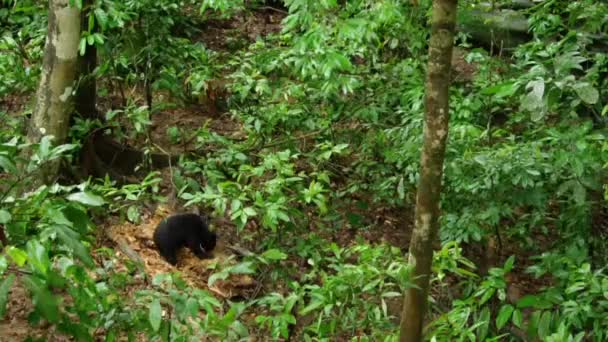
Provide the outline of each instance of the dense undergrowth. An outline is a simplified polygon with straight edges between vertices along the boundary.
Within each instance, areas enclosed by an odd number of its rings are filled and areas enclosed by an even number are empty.
[[[139,184],[117,185],[106,179],[74,184],[53,184],[25,192],[36,170],[57,157],[76,166],[76,155],[87,131],[103,123],[76,118],[69,144],[54,147],[49,139],[30,147],[20,132],[24,134],[38,77],[46,26],[46,5],[39,1],[7,1],[0,6],[2,37],[0,41],[0,112],[1,224],[7,237],[0,259],[0,318],[6,313],[9,290],[19,282],[29,290],[34,306],[28,320],[34,327],[44,320],[64,334],[82,340],[140,336],[181,341],[202,339],[239,340],[251,335],[263,338],[309,340],[396,340],[401,292],[410,285],[403,245],[378,237],[379,207],[402,218],[396,229],[407,231],[416,187],[424,105],[424,76],[430,0],[413,7],[409,1],[322,1],[288,0],[281,30],[252,40],[235,30],[224,31],[224,49],[207,48],[204,33],[212,21],[229,21],[261,13],[260,3],[236,1],[95,1],[92,20],[100,30],[84,32],[81,48],[96,44],[99,50],[99,98],[115,98],[148,82],[156,93],[168,94],[147,111],[142,92],[128,92],[124,107],[106,106],[104,116],[121,138],[150,143],[148,132],[154,118],[168,108],[204,105],[214,80],[223,80],[227,89],[227,115],[243,128],[238,137],[222,135],[204,124],[189,132],[180,127],[166,127],[167,135],[176,145],[191,139],[196,153],[182,159],[171,175],[177,196],[187,205],[203,205],[217,217],[227,217],[254,252],[231,267],[216,270],[215,280],[233,274],[261,274],[265,290],[256,297],[238,301],[221,300],[205,289],[190,289],[177,274],[160,275],[125,301],[123,291],[141,278],[137,263],[117,259],[109,247],[96,244],[94,219],[111,213],[136,222],[143,202],[160,200],[160,179],[155,172]],[[446,160],[441,238],[442,248],[436,252],[428,338],[439,341],[538,338],[548,341],[605,341],[608,328],[608,275],[603,268],[607,259],[603,248],[608,240],[606,200],[608,57],[597,41],[608,34],[608,7],[600,1],[546,1],[527,10],[533,39],[508,54],[491,55],[461,33],[457,40],[461,58],[455,61],[451,101],[450,136]],[[472,246],[484,246],[498,240],[499,256],[488,272],[480,272],[466,256],[476,257]],[[20,160],[24,149],[36,150],[34,159]],[[366,233],[346,241],[341,237],[352,231]],[[462,11],[476,4],[464,1]]]

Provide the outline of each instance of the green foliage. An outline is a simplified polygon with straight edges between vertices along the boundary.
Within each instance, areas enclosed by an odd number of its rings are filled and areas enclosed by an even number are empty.
[[[305,340],[330,338],[334,336],[367,336],[371,338],[385,335],[396,328],[391,321],[395,312],[388,313],[387,302],[401,295],[406,288],[412,286],[409,279],[409,269],[402,259],[398,249],[386,247],[371,247],[363,244],[350,248],[341,249],[332,243],[320,254],[315,253],[307,259],[312,269],[305,277],[309,279],[320,277],[320,284],[305,285],[302,289],[304,305],[299,312],[300,316],[314,315],[314,319],[305,329]]]
[[[402,252],[389,246],[393,238],[373,246],[350,237],[366,227],[373,242],[380,241],[379,222],[394,220],[390,213],[407,216],[416,190],[423,128],[424,90],[430,0],[413,7],[409,1],[332,1],[288,0],[281,30],[250,43],[246,33],[232,31],[224,39],[229,51],[214,51],[203,44],[205,29],[216,20],[230,20],[255,11],[248,1],[94,1],[81,37],[80,54],[93,45],[99,49],[99,66],[95,72],[101,97],[121,96],[122,104],[106,112],[106,118],[120,139],[151,141],[150,128],[156,114],[172,106],[205,100],[213,80],[227,79],[231,120],[243,129],[237,136],[222,135],[203,123],[193,134],[179,127],[163,127],[173,145],[194,141],[196,154],[186,157],[170,170],[179,196],[188,205],[202,205],[235,224],[239,240],[256,242],[254,253],[241,260],[227,259],[210,266],[209,287],[242,275],[255,276],[261,292],[239,303],[221,300],[205,290],[188,287],[178,274],[159,275],[142,290],[143,275],[134,263],[117,259],[110,248],[95,249],[91,216],[100,213],[124,216],[131,222],[140,222],[142,202],[160,201],[161,175],[152,172],[138,184],[117,185],[108,178],[75,185],[51,185],[25,191],[39,168],[76,150],[74,145],[54,146],[47,137],[38,145],[27,145],[19,135],[31,106],[18,113],[2,107],[0,132],[0,225],[9,237],[0,257],[0,317],[4,316],[11,287],[26,286],[35,305],[30,317],[32,324],[45,320],[66,335],[85,341],[105,332],[107,341],[144,336],[151,340],[244,340],[253,334],[274,340],[301,337],[305,340],[396,340],[397,316],[401,292],[411,285]],[[607,105],[606,3],[591,0],[551,0],[525,10],[534,39],[499,58],[477,48],[462,50],[456,66],[472,62],[475,68],[452,85],[450,130],[442,202],[442,249],[435,254],[429,338],[437,340],[495,340],[511,338],[514,330],[546,341],[606,340],[606,275],[595,256],[606,257],[599,218],[607,203],[597,203],[606,187],[607,148],[606,131]],[[3,37],[0,41],[0,98],[33,92],[37,79],[46,24],[46,10],[40,1],[9,1],[0,10]],[[546,253],[537,258],[511,257],[481,278],[456,242],[484,242],[493,235],[513,246]],[[521,271],[522,264],[536,277],[551,275],[546,287],[530,288],[520,300],[508,298],[509,276]],[[98,123],[76,119],[72,138],[74,144]],[[145,87],[164,96],[151,110],[143,102]],[[460,47],[471,47],[464,33],[459,34]],[[35,151],[31,159],[20,158],[26,148]],[[408,229],[401,219],[395,229]]]
[[[43,2],[38,1],[11,1],[0,8],[0,61],[0,74],[4,75],[0,79],[0,99],[10,94],[17,94],[34,90],[36,86],[39,73],[39,69],[34,65],[41,59],[42,55],[47,23],[46,9]]]

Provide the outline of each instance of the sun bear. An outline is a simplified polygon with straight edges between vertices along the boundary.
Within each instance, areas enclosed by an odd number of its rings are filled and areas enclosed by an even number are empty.
[[[217,234],[209,230],[208,223],[208,219],[200,215],[192,213],[186,213],[182,214],[175,214],[163,220],[157,227],[153,237],[155,243],[161,254],[170,264],[177,265],[177,251],[183,247],[188,247],[198,258],[212,258],[211,251],[216,247]]]

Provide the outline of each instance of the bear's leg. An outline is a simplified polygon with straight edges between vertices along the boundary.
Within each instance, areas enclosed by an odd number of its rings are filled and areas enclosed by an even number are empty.
[[[200,241],[197,240],[199,239],[189,239],[187,243],[189,249],[200,259],[209,258],[208,254],[203,248]]]
[[[177,263],[177,258],[176,251],[175,249],[169,250],[171,249],[161,249],[160,252],[163,257],[172,265],[175,266]]]

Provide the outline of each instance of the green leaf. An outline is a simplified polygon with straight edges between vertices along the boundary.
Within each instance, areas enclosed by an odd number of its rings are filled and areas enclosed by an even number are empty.
[[[324,305],[324,302],[322,301],[314,301],[304,308],[305,309],[300,310],[299,315],[306,315],[311,312],[316,310]]]
[[[577,83],[574,87],[575,91],[581,100],[588,104],[596,104],[599,99],[599,94],[598,90],[589,83],[584,82],[582,83]]]
[[[62,209],[63,215],[71,222],[70,226],[74,228],[78,232],[81,234],[85,234],[88,233],[88,229],[92,224],[90,219],[85,210],[81,209],[78,205],[74,204],[73,205],[69,205]]]
[[[0,224],[5,224],[11,221],[12,218],[11,213],[4,209],[0,209]],[[2,229],[1,227],[0,229]]]
[[[545,84],[543,80],[536,80],[528,83],[526,88],[531,90],[523,97],[521,105],[522,109],[528,111],[532,113],[532,120],[537,121],[544,117],[545,111],[544,95],[545,89]]]
[[[86,49],[87,39],[84,37],[83,36],[80,40],[79,47],[79,52],[80,56],[84,56]]]
[[[127,209],[127,218],[130,222],[134,223],[138,223],[140,219],[139,207],[132,205]]]
[[[252,262],[242,262],[230,268],[230,273],[237,274],[251,274],[255,273],[255,270]]]
[[[509,304],[502,306],[500,310],[496,319],[496,325],[498,330],[502,329],[504,326],[509,320],[514,310],[513,306]]]
[[[510,272],[513,268],[515,260],[515,256],[513,255],[511,255],[505,262],[503,269],[507,272]]]
[[[518,309],[514,310],[512,317],[512,321],[515,326],[519,328],[521,328],[523,323],[523,316],[521,310],[516,310]]]
[[[538,296],[532,295],[526,295],[517,301],[517,308],[538,307],[541,301],[540,300]]]
[[[403,200],[405,198],[405,194],[404,179],[405,178],[401,177],[400,178],[397,189],[399,199]]]
[[[270,249],[262,254],[261,257],[265,259],[272,260],[284,260],[287,258],[287,254],[286,254],[281,251],[277,249]]]
[[[151,304],[149,310],[149,321],[152,328],[155,333],[159,330],[162,319],[162,307],[161,307],[159,299],[154,299],[154,300]]]
[[[67,196],[67,199],[71,201],[77,202],[90,206],[101,206],[105,204],[105,202],[102,197],[95,195],[85,191],[81,191],[83,192],[74,193]]]
[[[573,187],[573,197],[577,205],[581,205],[585,203],[586,201],[586,192],[587,192],[585,188],[580,182],[576,182]]]
[[[228,272],[225,271],[221,272],[213,273],[208,279],[208,287],[210,287],[218,280],[224,280],[228,278],[229,274]]]
[[[95,17],[93,15],[89,15],[88,20],[88,31],[91,32],[92,32],[93,29],[95,24]]]
[[[15,278],[15,274],[9,274],[4,280],[0,282],[0,320],[2,320],[6,311],[6,303],[7,305],[9,291],[13,282]]]
[[[482,89],[481,93],[484,95],[494,95],[498,98],[508,97],[512,96],[516,92],[518,88],[515,84],[515,82],[505,82],[505,83],[494,85],[494,86]]]
[[[16,264],[20,267],[24,265],[27,260],[27,253],[24,251],[18,248],[11,246],[9,246],[6,251],[7,253],[15,263]]]
[[[52,323],[56,323],[59,319],[59,305],[58,298],[52,294],[42,281],[33,276],[27,276],[22,278],[24,283],[31,293],[37,310],[45,319]]]
[[[5,156],[0,155],[0,167],[4,169],[6,171],[10,173],[15,174],[17,173],[17,169],[13,161],[8,158]]]
[[[255,216],[257,214],[254,208],[252,207],[245,207],[243,210],[245,214],[249,217]]]
[[[45,275],[50,267],[50,263],[47,249],[37,240],[31,240],[27,242],[26,247],[28,260],[31,265],[41,273]]]
[[[545,311],[542,315],[539,322],[538,327],[538,332],[539,336],[543,339],[549,335],[551,330],[550,331],[551,327],[552,315],[550,311]]]
[[[104,43],[104,39],[102,34],[97,33],[93,34],[94,41],[99,45],[105,44]]]
[[[94,264],[93,260],[88,250],[79,239],[81,235],[67,226],[61,225],[54,225],[53,228],[57,235],[60,240],[84,263],[88,266],[93,266]]]
[[[479,340],[485,340],[487,336],[489,330],[491,318],[490,319],[491,314],[489,309],[486,305],[482,310],[476,321],[477,321],[478,327],[477,329],[478,333]]]
[[[44,160],[48,158],[50,154],[51,142],[53,139],[53,137],[47,135],[42,137],[38,146],[38,152],[37,150],[38,155],[41,160]]]
[[[103,30],[105,30],[107,28],[108,18],[107,14],[104,10],[100,8],[96,8],[94,11],[95,16],[98,22],[102,29]]]

